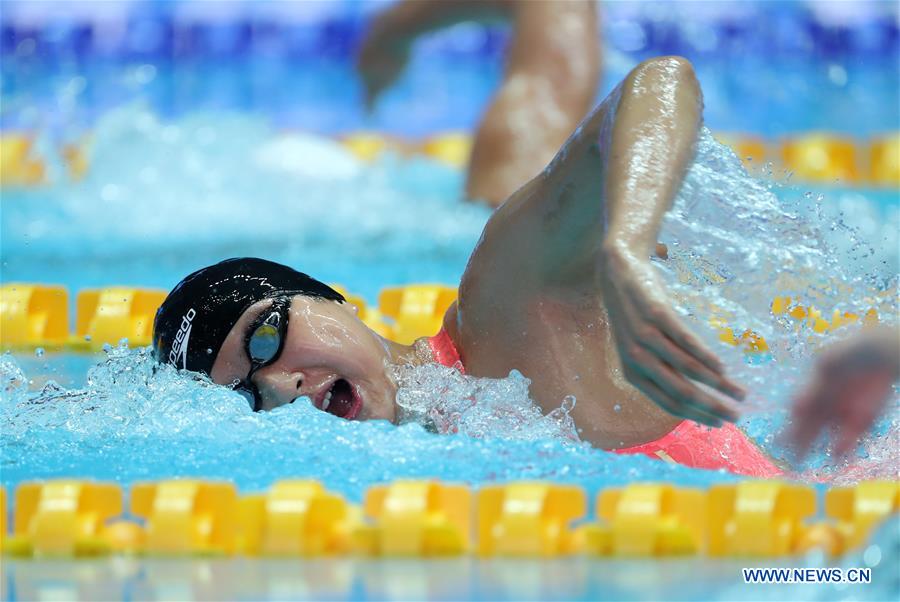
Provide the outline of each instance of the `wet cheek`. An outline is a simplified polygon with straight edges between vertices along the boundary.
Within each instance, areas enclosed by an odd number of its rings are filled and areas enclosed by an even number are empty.
[[[396,404],[394,403],[395,393],[391,387],[387,387],[386,390],[379,392],[376,405],[377,409],[375,418],[380,419],[387,420],[391,422],[396,422],[397,417]]]
[[[383,405],[379,404],[379,406],[371,410],[366,420],[386,420],[393,423],[396,423],[396,414],[392,405]]]
[[[353,376],[357,378],[368,376],[378,364],[372,361],[369,351],[355,341],[343,340],[334,345],[316,347],[318,351],[311,351],[310,357],[319,357],[321,361],[333,367],[346,376]]]

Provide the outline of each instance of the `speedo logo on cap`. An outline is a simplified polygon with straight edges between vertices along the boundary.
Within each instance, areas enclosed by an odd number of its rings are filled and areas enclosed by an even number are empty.
[[[181,368],[186,370],[186,364],[188,345],[192,327],[192,321],[196,315],[196,311],[191,307],[183,317],[168,357],[169,362],[177,367],[180,359],[181,361]]]

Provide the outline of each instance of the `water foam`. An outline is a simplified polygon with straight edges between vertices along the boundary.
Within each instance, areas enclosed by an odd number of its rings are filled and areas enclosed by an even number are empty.
[[[577,400],[572,396],[564,397],[559,407],[544,415],[529,394],[530,380],[514,369],[506,379],[480,378],[464,375],[457,369],[436,364],[420,366],[398,366],[394,374],[399,387],[396,401],[401,413],[401,422],[416,422],[441,433],[459,433],[478,438],[496,437],[500,432],[506,440],[528,440],[551,439],[579,441],[577,430],[570,414]]]
[[[667,215],[659,238],[670,246],[670,261],[656,262],[685,321],[725,359],[730,375],[750,388],[746,406],[751,412],[745,425],[770,450],[781,456],[776,435],[787,422],[786,413],[793,396],[809,377],[819,350],[858,331],[861,322],[822,333],[784,314],[774,315],[771,308],[774,297],[790,296],[795,303],[819,309],[826,320],[836,311],[861,316],[875,308],[882,323],[897,324],[897,269],[896,236],[883,233],[891,228],[874,228],[870,209],[852,217],[820,195],[779,181],[750,178],[738,158],[704,129],[699,138],[696,159],[690,168],[672,209]],[[830,478],[850,470],[869,477],[896,474],[900,466],[895,455],[900,401],[895,391],[888,413],[867,443],[867,471],[859,471],[859,457],[852,460],[855,467],[831,461],[828,447],[820,447],[810,466],[810,479]],[[762,336],[768,345],[768,353],[748,355],[720,343],[719,328],[709,324],[714,316],[738,335],[748,329]],[[859,205],[859,195],[841,198],[841,204],[848,210]]]
[[[496,380],[451,375],[449,388],[438,367],[409,371],[399,397],[408,401],[433,384],[457,393],[443,397],[452,401],[471,394],[474,405],[484,409],[460,418],[458,434],[451,436],[435,434],[414,421],[396,427],[384,421],[349,422],[317,410],[304,399],[265,413],[253,413],[240,395],[201,378],[189,378],[169,366],[156,366],[148,349],[129,350],[125,346],[108,350],[108,358],[90,369],[85,387],[68,389],[50,382],[37,391],[29,391],[24,375],[11,355],[2,356],[0,379],[6,384],[0,406],[2,481],[7,488],[25,480],[81,475],[127,483],[139,480],[193,476],[234,480],[244,491],[262,489],[283,478],[314,478],[358,501],[368,486],[400,478],[434,478],[475,484],[523,479],[547,479],[578,483],[593,490],[644,478],[702,484],[734,480],[730,474],[692,470],[641,457],[625,458],[571,440],[572,430],[563,410],[548,418],[528,404],[526,382],[520,375]],[[511,399],[503,397],[507,391],[518,391]]]

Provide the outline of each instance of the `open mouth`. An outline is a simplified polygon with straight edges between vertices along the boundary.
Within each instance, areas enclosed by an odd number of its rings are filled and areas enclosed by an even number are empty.
[[[319,407],[323,411],[344,419],[353,420],[359,413],[362,407],[362,402],[349,382],[344,379],[337,379],[325,394]]]

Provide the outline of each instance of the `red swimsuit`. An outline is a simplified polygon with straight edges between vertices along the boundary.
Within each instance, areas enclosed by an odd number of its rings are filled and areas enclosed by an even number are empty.
[[[774,477],[784,474],[746,435],[730,422],[719,428],[709,428],[685,419],[664,436],[654,441],[624,449],[612,450],[619,454],[643,454],[649,457],[696,468],[716,470],[721,469],[740,475],[756,477]],[[457,348],[443,327],[438,334],[428,339],[435,361],[445,366],[458,368],[464,374],[464,369]]]

